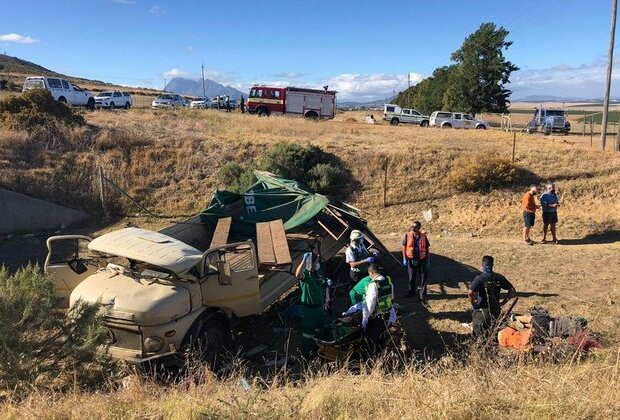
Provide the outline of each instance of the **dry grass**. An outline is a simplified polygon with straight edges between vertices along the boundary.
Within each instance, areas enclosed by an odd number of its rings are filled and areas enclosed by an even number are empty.
[[[167,387],[133,376],[127,377],[119,390],[106,394],[34,395],[19,406],[7,404],[0,411],[4,418],[99,418],[103,419],[130,418],[152,418],[183,419],[192,418],[259,419],[300,418],[324,419],[339,418],[378,418],[429,419],[510,418],[515,419],[548,418],[576,419],[581,418],[601,419],[616,418],[620,413],[618,362],[619,352],[602,355],[598,362],[541,363],[536,364],[521,358],[489,361],[474,357],[466,366],[449,356],[436,363],[409,367],[399,373],[389,373],[380,366],[364,369],[357,375],[346,369],[329,372],[325,370],[309,374],[301,381],[286,380],[282,374],[268,383],[249,378],[250,389],[244,390],[241,384],[244,374],[237,374],[220,382],[207,374],[199,384],[187,383]]]
[[[91,418],[185,418],[203,415],[208,418],[370,418],[380,416],[391,418],[612,418],[620,416],[618,399],[619,337],[617,333],[620,296],[618,285],[620,245],[616,238],[620,229],[620,154],[591,150],[571,136],[518,135],[515,164],[531,172],[539,181],[555,180],[563,203],[560,212],[560,234],[566,245],[525,247],[520,242],[520,197],[527,187],[518,181],[486,194],[452,191],[446,178],[456,158],[479,153],[512,159],[512,135],[496,131],[459,131],[360,123],[364,113],[343,113],[333,121],[319,123],[287,118],[262,118],[246,115],[187,110],[167,112],[132,110],[125,112],[96,112],[85,115],[93,127],[70,133],[73,150],[43,149],[30,159],[12,158],[31,137],[21,132],[0,131],[0,183],[45,197],[73,201],[78,205],[98,207],[94,170],[101,165],[108,176],[152,209],[167,215],[191,214],[203,209],[217,183],[217,172],[226,162],[256,159],[277,140],[316,145],[340,157],[363,187],[354,192],[352,203],[364,211],[371,227],[391,250],[398,252],[405,227],[430,207],[435,219],[423,223],[432,241],[431,302],[427,309],[402,296],[405,282],[403,273],[396,273],[397,299],[409,316],[405,320],[410,346],[417,352],[439,347],[467,334],[460,323],[468,320],[466,290],[474,266],[478,267],[482,254],[494,254],[498,271],[506,275],[521,293],[519,311],[542,304],[558,315],[584,315],[595,330],[603,333],[607,348],[588,361],[561,364],[467,360],[446,356],[432,363],[412,365],[394,374],[377,369],[358,375],[344,371],[315,373],[302,382],[281,379],[267,384],[250,376],[251,390],[243,391],[238,376],[220,382],[212,378],[199,385],[163,387],[131,377],[126,386],[105,394],[34,395],[21,405],[4,404],[2,416],[17,418]],[[388,162],[387,208],[382,207],[383,162]],[[111,196],[118,210],[129,213],[137,210],[120,197]],[[134,219],[144,227],[168,222]]]

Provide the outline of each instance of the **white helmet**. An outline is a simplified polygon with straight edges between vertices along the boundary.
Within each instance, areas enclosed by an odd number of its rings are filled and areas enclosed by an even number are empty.
[[[350,235],[350,239],[351,241],[361,239],[363,239],[364,235],[363,234],[360,230],[353,230]]]

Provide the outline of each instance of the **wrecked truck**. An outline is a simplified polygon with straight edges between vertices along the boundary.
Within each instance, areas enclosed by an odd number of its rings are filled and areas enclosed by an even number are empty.
[[[64,307],[71,307],[79,301],[100,305],[108,335],[109,353],[112,357],[134,363],[176,359],[187,350],[199,346],[206,359],[213,360],[231,341],[231,319],[257,315],[264,311],[298,283],[293,272],[305,252],[315,249],[324,261],[331,259],[347,245],[351,230],[358,229],[365,232],[368,245],[388,254],[387,250],[366,226],[356,209],[344,203],[313,192],[306,186],[265,172],[256,171],[257,182],[242,194],[215,190],[207,210],[183,222],[175,224],[157,232],[131,227],[110,232],[94,239],[78,235],[56,236],[47,239],[48,254],[44,269],[51,277]]]

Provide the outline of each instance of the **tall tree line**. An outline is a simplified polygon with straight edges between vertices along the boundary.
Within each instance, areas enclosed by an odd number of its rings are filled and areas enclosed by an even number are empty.
[[[435,69],[432,75],[411,88],[399,93],[394,102],[403,107],[414,108],[426,114],[439,110],[468,112],[474,115],[481,112],[506,112],[511,92],[507,87],[511,73],[520,69],[504,57],[504,50],[511,46],[512,42],[505,40],[510,32],[503,27],[498,27],[493,23],[482,23],[477,31],[467,37],[460,48],[450,56],[453,64]]]

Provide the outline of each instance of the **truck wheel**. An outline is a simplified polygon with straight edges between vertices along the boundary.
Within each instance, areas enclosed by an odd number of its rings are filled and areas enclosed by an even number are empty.
[[[452,128],[452,125],[450,123],[446,123],[442,125],[441,128]]]
[[[390,124],[393,125],[398,125],[399,123],[399,119],[395,117],[391,119]]]
[[[89,98],[87,104],[87,108],[90,110],[94,110],[95,108],[95,100],[93,98]]]
[[[206,321],[206,322],[198,336],[195,344],[195,348],[200,358],[209,364],[209,366],[215,370],[220,365],[221,361],[220,357],[226,349],[230,347],[231,339],[230,329],[223,322],[216,318],[212,318]]]
[[[429,121],[425,120],[423,120],[420,124],[421,127],[428,127],[429,123]]]
[[[313,111],[308,111],[304,116],[304,118],[311,120],[317,121],[319,118],[318,114],[317,113]]]
[[[257,114],[260,117],[265,116],[269,116],[269,112],[267,108],[262,107],[258,109]]]
[[[67,104],[67,101],[65,97],[62,96],[58,98],[58,101],[62,103]]]
[[[114,110],[115,109],[115,105],[114,102],[111,102],[109,106],[110,111],[111,110]]]
[[[128,108],[129,110],[131,106],[129,102],[126,102],[125,106],[124,108],[128,110]]]
[[[477,126],[476,129],[480,129],[484,130],[487,128],[483,125],[481,124]]]

